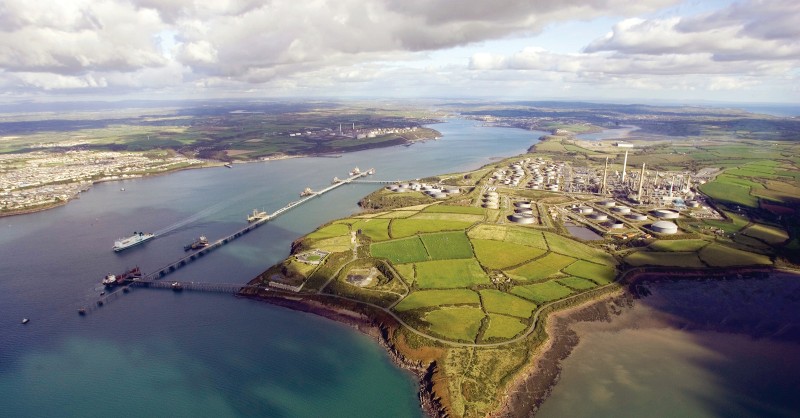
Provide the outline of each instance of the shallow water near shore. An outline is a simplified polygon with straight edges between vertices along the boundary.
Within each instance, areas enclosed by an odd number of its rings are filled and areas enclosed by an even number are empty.
[[[637,301],[634,307],[607,322],[583,322],[572,325],[580,340],[571,355],[563,361],[561,379],[538,411],[536,417],[793,417],[800,408],[800,303],[791,296],[800,290],[796,276],[778,274],[766,279],[715,281],[658,282],[645,285],[653,294]]]
[[[441,140],[343,155],[339,158],[303,158],[185,171],[154,177],[98,184],[67,205],[43,212],[0,218],[0,412],[10,417],[95,416],[290,417],[421,416],[415,378],[393,365],[384,350],[369,338],[348,327],[320,317],[229,295],[138,288],[95,308],[102,287],[98,283],[107,272],[117,273],[137,265],[148,273],[184,255],[183,247],[202,234],[213,240],[246,225],[245,216],[255,208],[270,212],[296,199],[303,188],[322,189],[336,176],[342,178],[355,166],[378,169],[374,179],[407,179],[478,168],[492,158],[521,154],[544,133],[510,129],[477,127],[473,122],[455,119],[433,126],[445,135]],[[381,185],[351,184],[308,202],[164,279],[243,284],[289,254],[291,242],[325,222],[357,212],[356,201]],[[110,251],[114,240],[135,231],[169,231],[153,240],[117,254]],[[82,305],[92,308],[84,318],[76,312]],[[28,325],[19,324],[23,316],[31,319]]]

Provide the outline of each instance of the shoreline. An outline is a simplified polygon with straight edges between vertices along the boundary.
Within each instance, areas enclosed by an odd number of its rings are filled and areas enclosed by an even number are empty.
[[[606,293],[602,293],[589,300],[551,312],[543,317],[545,331],[547,336],[543,343],[536,347],[529,360],[507,387],[496,409],[487,416],[494,417],[527,417],[535,414],[560,380],[562,363],[580,342],[579,335],[570,327],[579,322],[609,321],[632,307],[641,296],[636,290],[636,285],[643,282],[698,280],[755,279],[771,274],[798,274],[797,270],[769,268],[753,268],[706,270],[667,271],[637,268],[624,273],[619,282],[623,287]],[[418,398],[423,412],[430,417],[448,417],[448,412],[439,401],[440,396],[433,390],[436,362],[425,363],[408,359],[399,351],[391,337],[400,326],[391,316],[357,303],[327,298],[323,295],[304,295],[272,290],[239,292],[239,296],[298,311],[314,314],[349,326],[369,337],[385,349],[391,360],[398,368],[412,374],[418,382]]]
[[[155,173],[150,173],[122,179],[111,179],[105,178],[92,181],[88,187],[67,200],[6,212],[0,212],[0,218],[42,212],[60,207],[80,198],[80,193],[88,191],[96,184],[110,182],[131,180],[176,173],[181,171],[219,167],[223,167],[226,162],[217,160],[207,160],[204,164],[197,166],[182,167]],[[238,161],[230,162],[234,165],[242,164],[261,163],[299,158],[337,158],[342,156],[343,154],[381,148],[388,148],[396,146],[404,146],[436,139],[438,138],[422,138],[411,140],[403,138],[403,142],[399,143],[386,145],[376,144],[378,146],[371,146],[367,143],[365,147],[346,151],[334,151],[322,153],[300,154],[282,154],[254,160]]]

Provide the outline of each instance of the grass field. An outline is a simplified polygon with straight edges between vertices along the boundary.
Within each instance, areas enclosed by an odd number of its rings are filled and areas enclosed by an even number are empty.
[[[576,290],[587,290],[597,286],[597,284],[590,280],[579,277],[568,277],[566,278],[556,280],[560,284]]]
[[[517,244],[513,243],[500,241],[479,239],[472,239],[472,243],[476,257],[481,264],[487,268],[492,269],[504,269],[527,261],[544,254],[547,250]]]
[[[719,267],[754,265],[771,265],[772,263],[769,257],[762,255],[739,250],[727,247],[717,244],[711,244],[699,251],[699,256],[703,261],[712,266]]]
[[[541,232],[527,228],[508,226],[481,224],[470,230],[468,234],[471,239],[481,239],[502,241],[544,249],[548,248]]]
[[[416,264],[416,270],[417,274],[416,283],[421,288],[450,288],[467,287],[478,284],[485,284],[489,283],[489,279],[480,267],[476,260],[472,259],[464,260],[444,260],[420,262]]]
[[[472,223],[478,222],[484,220],[484,215],[449,213],[444,213],[436,212],[434,213],[422,212],[413,216],[412,219],[417,220],[452,221],[456,221]]]
[[[408,238],[388,241],[371,244],[370,251],[372,256],[378,258],[386,258],[394,264],[401,264],[428,260],[429,258],[421,239],[417,236]]]
[[[403,311],[421,308],[448,305],[473,304],[477,306],[480,302],[478,294],[472,290],[466,289],[450,289],[448,290],[426,290],[413,292],[403,299],[394,309],[398,311]]]
[[[410,217],[419,213],[419,212],[415,211],[401,210],[394,210],[377,216],[377,218],[386,219],[402,218],[406,218]]]
[[[729,179],[725,178],[721,179],[718,178],[713,181],[707,183],[700,186],[701,191],[716,201],[741,205],[753,208],[758,207],[758,199],[750,194],[750,186],[735,183]]]
[[[529,301],[507,293],[494,289],[485,289],[480,291],[480,296],[485,310],[490,313],[495,313],[525,318],[529,318],[537,306],[533,303]]]
[[[393,264],[393,266],[398,273],[403,277],[407,284],[411,284],[415,280],[414,265],[410,263],[408,264]]]
[[[539,281],[558,273],[564,268],[576,261],[574,258],[551,252],[543,257],[530,262],[512,270],[505,272],[514,278],[521,281]]]
[[[429,220],[401,219],[394,219],[391,224],[391,236],[394,238],[400,238],[414,235],[419,233],[430,232],[436,232],[452,230],[461,230],[465,229],[473,224],[473,222],[452,221],[444,220],[433,222]]]
[[[709,242],[704,240],[696,239],[691,239],[687,240],[660,240],[653,243],[648,247],[654,251],[681,252],[691,252],[696,251],[709,244]]]
[[[464,259],[473,257],[473,251],[469,240],[464,232],[460,231],[454,232],[447,232],[419,235],[432,260]]]
[[[536,303],[541,304],[551,301],[564,298],[572,293],[570,289],[557,283],[556,281],[547,281],[549,282],[520,286],[515,286],[510,292],[514,294]]]
[[[347,251],[352,249],[351,240],[350,236],[338,236],[334,237],[328,238],[313,242],[313,247],[326,251],[331,252],[338,252]]]
[[[553,233],[545,232],[544,236],[551,251],[577,258],[594,262],[601,264],[615,265],[616,261],[611,255],[601,250],[597,249],[576,241]]]
[[[322,239],[340,236],[349,235],[350,233],[350,228],[347,224],[336,223],[328,225],[318,229],[310,234],[305,238],[312,239]]]
[[[563,270],[567,273],[579,277],[591,280],[599,284],[606,284],[612,282],[616,275],[616,268],[604,265],[600,265],[582,260],[578,260]]]
[[[749,223],[748,219],[742,216],[738,215],[734,213],[728,212],[723,211],[727,219],[723,220],[704,220],[703,222],[708,225],[712,227],[719,228],[723,230],[727,233],[734,233],[739,231],[743,229]]]
[[[474,341],[480,328],[481,323],[485,316],[484,312],[480,308],[462,307],[449,307],[432,311],[426,314],[423,319],[430,324],[430,330],[435,333],[449,339],[472,342]]]
[[[353,223],[351,227],[353,231],[361,230],[362,234],[367,236],[374,241],[384,241],[389,239],[388,227],[389,229],[390,219],[377,219],[373,218],[371,219],[363,219]]]
[[[743,234],[754,238],[760,239],[772,245],[777,245],[786,242],[789,238],[787,232],[781,229],[774,227],[761,224],[755,224],[742,231]]]
[[[701,268],[706,266],[700,260],[696,252],[659,252],[639,251],[629,255],[624,258],[625,262],[633,266],[663,266],[674,267]]]
[[[449,213],[462,214],[483,215],[485,214],[485,210],[481,208],[464,206],[436,205],[432,205],[425,208],[423,212],[430,213]]]
[[[483,339],[487,340],[495,338],[508,339],[515,336],[527,328],[527,325],[512,317],[495,314],[489,314],[489,324],[483,334]]]

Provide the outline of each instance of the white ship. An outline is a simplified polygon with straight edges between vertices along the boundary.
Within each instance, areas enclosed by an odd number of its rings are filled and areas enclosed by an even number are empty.
[[[138,232],[134,232],[132,236],[115,241],[113,248],[114,251],[117,252],[121,251],[144,242],[156,236],[151,233]]]

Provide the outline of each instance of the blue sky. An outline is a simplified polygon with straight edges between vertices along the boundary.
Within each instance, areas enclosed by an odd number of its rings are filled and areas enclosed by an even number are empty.
[[[556,2],[549,0],[221,0],[213,2],[195,0],[4,0],[0,6],[0,100],[163,98],[220,98],[321,97],[546,99],[687,102],[700,101],[798,103],[800,99],[800,3],[793,0],[691,1],[665,0],[567,0]]]

